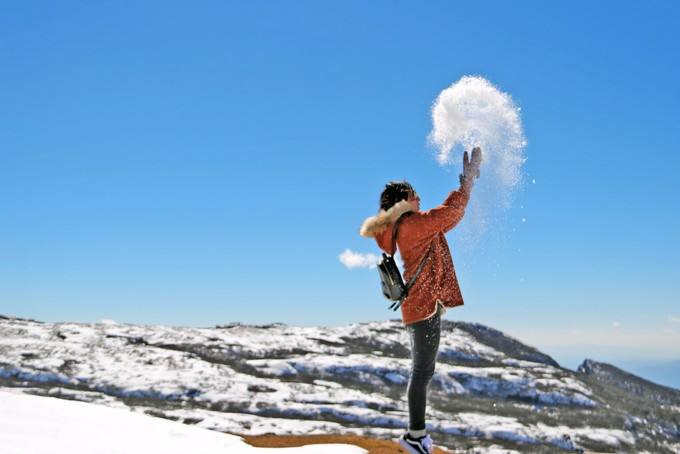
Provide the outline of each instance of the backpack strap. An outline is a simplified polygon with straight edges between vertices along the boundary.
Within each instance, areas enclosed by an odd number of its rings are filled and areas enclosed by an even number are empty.
[[[414,213],[411,210],[400,215],[398,219],[394,222],[392,230],[392,250],[395,251],[391,254],[394,256],[396,254],[397,250],[396,242],[397,236],[397,232],[399,225],[403,219],[404,219]]]
[[[406,285],[406,289],[407,291],[411,288],[418,276],[421,272],[432,250],[433,246],[433,242],[431,242],[425,255],[421,261],[416,271]]]

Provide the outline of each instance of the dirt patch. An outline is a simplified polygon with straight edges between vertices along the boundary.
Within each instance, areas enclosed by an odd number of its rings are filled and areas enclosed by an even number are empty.
[[[320,435],[298,436],[284,436],[270,435],[248,436],[239,435],[249,444],[256,447],[296,447],[313,444],[326,444],[339,443],[356,445],[365,449],[371,454],[406,454],[406,451],[393,441],[387,440],[376,439],[354,435]],[[434,454],[446,454],[449,452],[435,447]]]

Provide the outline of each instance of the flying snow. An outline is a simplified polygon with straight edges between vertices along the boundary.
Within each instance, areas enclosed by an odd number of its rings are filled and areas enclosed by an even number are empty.
[[[521,179],[521,167],[525,160],[524,151],[526,144],[520,117],[520,110],[515,104],[509,94],[502,92],[483,77],[465,76],[441,92],[435,101],[432,110],[433,128],[428,139],[437,147],[437,159],[440,164],[447,165],[460,162],[463,150],[470,150],[475,146],[481,146],[483,154],[483,170],[488,174],[487,178],[497,179],[504,187],[511,189],[518,185]]]
[[[461,164],[463,152],[477,146],[481,147],[483,159],[480,179],[476,181],[473,197],[467,210],[466,221],[461,226],[461,235],[469,241],[479,239],[488,226],[499,225],[500,215],[510,207],[515,192],[522,182],[522,166],[526,160],[525,153],[526,141],[523,130],[519,108],[508,93],[504,93],[486,79],[478,76],[465,76],[440,93],[433,104],[431,113],[433,127],[427,139],[435,147],[437,163],[445,167]]]

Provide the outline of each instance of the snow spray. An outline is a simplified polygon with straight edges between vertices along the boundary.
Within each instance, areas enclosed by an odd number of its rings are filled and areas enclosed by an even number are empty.
[[[483,159],[480,178],[476,183],[466,217],[467,222],[462,223],[462,234],[469,239],[477,239],[490,223],[511,205],[513,194],[522,182],[522,166],[526,160],[524,153],[526,145],[520,115],[520,108],[516,106],[510,95],[501,91],[482,76],[465,76],[440,93],[434,103],[431,111],[433,127],[428,138],[436,150],[436,158],[439,164],[445,167],[461,164],[464,149],[469,151],[476,146],[481,146]]]

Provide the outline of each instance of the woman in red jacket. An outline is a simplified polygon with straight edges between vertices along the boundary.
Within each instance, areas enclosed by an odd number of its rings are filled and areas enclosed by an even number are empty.
[[[432,454],[432,439],[426,433],[425,416],[427,389],[434,372],[440,336],[440,319],[447,308],[463,305],[463,301],[445,234],[462,219],[475,178],[479,177],[479,169],[481,162],[481,150],[475,147],[470,161],[466,150],[463,159],[463,172],[460,176],[460,188],[451,192],[440,206],[421,213],[419,196],[408,182],[389,182],[380,196],[380,213],[365,220],[359,233],[363,236],[375,238],[380,248],[393,256],[392,224],[405,213],[412,213],[399,222],[396,243],[404,264],[404,281],[409,282],[429,249],[429,254],[420,273],[401,305],[402,319],[410,334],[412,366],[407,390],[409,409],[409,430],[401,437],[400,444],[413,454]]]

